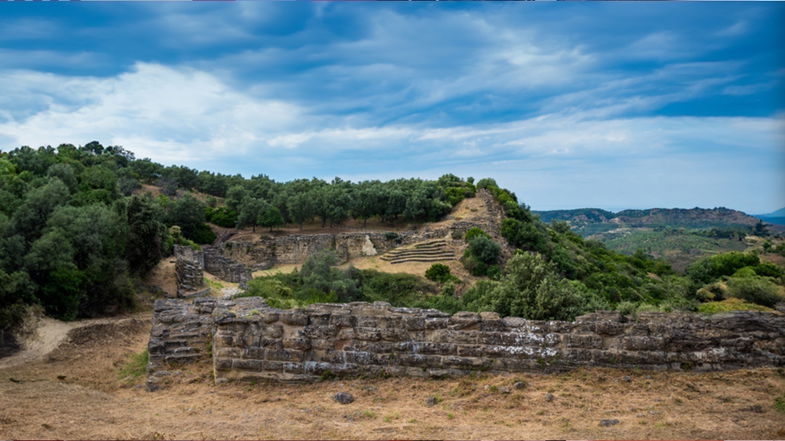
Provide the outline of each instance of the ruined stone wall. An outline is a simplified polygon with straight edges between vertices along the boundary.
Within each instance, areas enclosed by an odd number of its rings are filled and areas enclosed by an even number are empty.
[[[148,388],[153,389],[159,384],[165,381],[184,364],[200,362],[210,363],[211,355],[208,350],[212,343],[212,335],[215,324],[212,315],[216,302],[213,298],[197,298],[192,303],[178,299],[161,299],[155,300],[150,339],[148,345],[149,360],[147,368],[148,374]]]
[[[223,255],[255,269],[267,269],[280,264],[301,264],[310,256],[324,249],[333,249],[342,261],[357,257],[377,255],[396,247],[435,238],[448,236],[449,228],[431,230],[395,232],[354,232],[331,234],[297,234],[281,236],[266,236],[255,242],[227,241],[221,247]]]
[[[174,247],[176,282],[177,288],[177,296],[186,298],[204,296],[210,292],[210,288],[205,286],[203,273],[204,265],[204,255],[202,251],[198,251],[186,246],[175,245]]]
[[[209,294],[210,288],[205,286],[202,272],[206,271],[226,281],[238,283],[243,287],[252,277],[251,270],[245,265],[224,256],[219,248],[213,247],[207,247],[198,251],[186,246],[175,245],[174,252],[176,261],[175,268],[177,279],[177,285],[178,297],[196,297]]]
[[[575,322],[535,321],[512,317],[501,319],[494,313],[459,313],[451,315],[431,310],[392,307],[385,303],[317,304],[304,309],[283,310],[267,307],[259,297],[211,301],[213,363],[216,381],[267,379],[281,381],[310,381],[329,375],[389,375],[434,376],[465,374],[476,371],[514,372],[563,370],[583,366],[597,366],[652,369],[715,370],[760,366],[785,366],[785,317],[761,312],[737,312],[707,316],[689,314],[641,313],[637,320],[629,321],[614,311],[580,316]],[[207,318],[206,312],[198,321],[190,310],[179,308],[201,325]],[[179,353],[159,351],[156,356],[159,360]],[[168,311],[157,303],[155,311]]]
[[[206,271],[218,277],[223,280],[234,283],[238,283],[243,286],[252,279],[251,270],[244,264],[225,257],[220,249],[215,247],[205,247],[204,252],[204,267]]]
[[[478,227],[489,233],[493,239],[502,245],[504,259],[512,255],[512,250],[501,236],[501,223],[504,216],[503,210],[487,190],[481,188],[475,196],[483,202],[485,215],[469,220],[456,220],[437,227],[429,226],[415,230],[392,232],[349,232],[333,234],[326,233],[316,234],[294,234],[279,236],[263,236],[256,242],[225,240],[219,241],[217,245],[225,256],[254,269],[267,269],[280,264],[301,264],[310,256],[324,249],[333,249],[343,262],[352,258],[377,255],[397,247],[433,239],[462,239],[469,228]]]

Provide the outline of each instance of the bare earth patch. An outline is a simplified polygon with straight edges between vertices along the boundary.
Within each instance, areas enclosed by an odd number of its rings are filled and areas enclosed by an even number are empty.
[[[263,384],[212,385],[208,368],[192,368],[181,376],[180,384],[150,394],[140,384],[130,385],[117,374],[129,357],[146,349],[150,321],[123,319],[113,325],[95,326],[71,335],[69,341],[39,361],[0,369],[0,438],[161,439],[313,438],[398,439],[406,438],[517,439],[524,438],[557,439],[599,438],[604,439],[773,439],[785,437],[785,416],[773,408],[775,398],[785,392],[785,374],[772,368],[716,373],[673,373],[601,369],[583,369],[563,374],[485,375],[437,380],[402,378],[335,380],[299,385]],[[337,404],[331,397],[342,390],[353,394],[356,400],[348,405]],[[600,420],[618,420],[618,424],[601,428]],[[435,396],[437,404],[428,407],[426,400]],[[522,389],[513,386],[518,380],[527,383]]]

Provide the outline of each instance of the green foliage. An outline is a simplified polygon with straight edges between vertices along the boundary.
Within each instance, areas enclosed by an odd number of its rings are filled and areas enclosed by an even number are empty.
[[[716,255],[701,259],[687,268],[687,275],[698,283],[705,284],[724,276],[730,276],[740,269],[747,266],[757,266],[760,262],[759,257],[753,253],[733,252],[729,252]]]
[[[777,411],[781,413],[785,413],[785,393],[784,393],[777,397],[776,397],[775,401],[774,406]]]
[[[238,212],[227,207],[211,207],[207,206],[205,210],[205,216],[207,221],[219,226],[226,228],[234,228],[238,222]]]
[[[731,277],[727,282],[729,296],[738,298],[760,305],[771,307],[780,302],[785,302],[785,296],[783,296],[783,289],[768,278],[757,276],[747,276],[743,277]]]
[[[134,196],[130,198],[126,209],[128,232],[126,251],[126,257],[131,270],[139,274],[145,274],[158,264],[164,254],[167,235],[166,227],[163,222],[163,210],[148,196]]]
[[[546,261],[541,255],[529,252],[523,252],[510,259],[499,282],[480,282],[465,294],[464,300],[469,310],[484,311],[494,311],[504,316],[517,316],[533,319],[571,320],[583,313],[594,310],[604,305],[603,301],[579,283],[569,281],[559,276],[554,266]]]
[[[481,236],[490,237],[485,231],[478,227],[473,227],[468,230],[467,231],[464,236],[464,240],[468,242],[472,240],[473,238]]]
[[[147,349],[137,354],[132,354],[125,363],[120,368],[118,374],[119,379],[127,383],[133,383],[137,381],[141,378],[146,375],[146,370],[149,359],[149,353]]]
[[[425,272],[425,277],[430,280],[441,283],[444,283],[454,278],[451,273],[450,269],[447,265],[435,263]]]
[[[740,299],[730,298],[725,300],[702,303],[698,306],[698,312],[705,314],[711,314],[735,311],[758,311],[770,312],[774,311],[770,308],[752,303],[746,302]]]
[[[471,274],[477,276],[493,276],[498,275],[499,269],[497,265],[501,254],[501,249],[500,245],[485,235],[477,235],[469,241],[469,245],[464,254],[462,261],[464,265]]]
[[[335,267],[337,258],[332,250],[325,250],[308,258],[300,271],[294,271],[288,274],[276,274],[271,276],[256,278],[248,283],[248,288],[242,296],[261,296],[266,298],[271,306],[285,308],[300,307],[316,302],[386,301],[395,306],[419,306],[434,294],[434,286],[419,277],[408,274],[393,274],[370,270],[359,270],[352,268],[344,270]]]
[[[544,225],[526,222],[511,218],[505,218],[502,224],[501,235],[513,246],[525,250],[549,254],[548,239],[547,232]]]
[[[188,239],[200,244],[208,244],[213,242],[216,237],[214,233],[205,223],[206,217],[205,218],[206,205],[194,197],[190,194],[186,194],[167,207],[166,221],[169,226],[176,225],[180,227],[183,235]]]

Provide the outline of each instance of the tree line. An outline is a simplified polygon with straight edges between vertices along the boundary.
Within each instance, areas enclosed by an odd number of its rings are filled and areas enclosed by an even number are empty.
[[[336,178],[329,182],[316,178],[277,182],[264,175],[248,178],[196,170],[182,166],[165,166],[147,159],[137,159],[133,153],[121,147],[91,142],[83,146],[65,144],[34,149],[27,146],[0,152],[0,331],[9,329],[18,323],[27,305],[38,304],[50,315],[63,319],[94,316],[130,309],[133,305],[139,279],[168,254],[176,243],[194,246],[213,242],[215,235],[208,222],[227,227],[274,227],[286,224],[302,225],[318,218],[323,225],[337,225],[351,218],[366,222],[373,217],[385,222],[438,220],[463,198],[474,194],[473,179],[463,180],[453,175],[446,175],[437,180],[402,179],[386,182],[376,181],[352,182]],[[145,183],[159,187],[162,195],[155,197],[139,191]]]

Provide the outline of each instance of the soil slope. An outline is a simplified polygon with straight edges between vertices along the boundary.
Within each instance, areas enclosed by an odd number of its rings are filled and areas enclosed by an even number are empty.
[[[207,369],[193,369],[183,374],[178,385],[151,393],[142,388],[143,377],[134,385],[118,378],[118,371],[130,355],[144,350],[149,334],[149,315],[75,326],[53,351],[0,370],[0,438],[155,439],[361,438],[376,439],[429,438],[494,439],[782,439],[785,435],[785,415],[774,408],[775,398],[785,393],[785,373],[770,368],[719,373],[671,373],[598,369],[580,370],[558,375],[494,375],[436,380],[398,378],[338,380],[303,385],[251,384],[212,385]],[[346,406],[330,399],[339,391],[351,392],[357,400]],[[45,321],[43,335],[58,334],[60,325]],[[601,427],[600,420],[618,420],[617,424]],[[425,399],[436,396],[438,403],[428,407]],[[512,385],[521,380],[527,385],[519,390]]]

